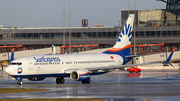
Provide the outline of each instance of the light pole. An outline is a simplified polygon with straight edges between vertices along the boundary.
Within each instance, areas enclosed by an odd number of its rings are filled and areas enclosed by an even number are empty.
[[[136,25],[135,27],[136,23],[135,24],[136,19],[136,15],[135,13],[136,7],[136,3],[135,5],[136,0],[134,0],[134,51],[134,55],[136,55],[136,46],[135,45],[136,45],[135,41],[136,43],[135,39],[136,41],[136,36],[135,29]]]
[[[128,17],[129,15],[129,0],[128,1]]]
[[[71,53],[71,0],[69,0],[69,53]]]
[[[120,28],[120,24],[121,18],[119,18],[119,26]]]
[[[63,2],[63,8],[64,6],[63,11],[63,46],[66,46],[65,45],[65,0]],[[63,54],[64,52],[64,47],[63,48]]]
[[[97,26],[97,22],[99,18],[95,18],[96,20],[96,24]]]

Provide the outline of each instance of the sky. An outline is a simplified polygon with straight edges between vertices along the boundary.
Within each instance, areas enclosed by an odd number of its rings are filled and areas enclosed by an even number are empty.
[[[0,0],[0,25],[6,26],[7,27],[11,27],[14,25],[18,27],[63,27],[63,0]],[[121,11],[124,10],[128,10],[128,0],[71,0],[71,26],[74,27],[81,27],[82,25],[81,23],[82,19],[88,19],[88,26],[95,26],[97,22],[97,24],[107,26],[118,26],[119,24],[119,19],[121,16]],[[161,9],[165,9],[166,5],[164,2],[154,0],[129,0],[129,8],[130,10],[134,10],[134,1],[135,1],[137,11],[138,10],[146,10]],[[69,0],[65,0],[65,26],[68,27],[69,25]],[[96,21],[95,17],[99,19]]]

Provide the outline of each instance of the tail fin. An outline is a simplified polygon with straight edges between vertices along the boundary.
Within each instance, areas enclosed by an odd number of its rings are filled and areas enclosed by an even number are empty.
[[[134,18],[134,14],[130,14],[126,22],[120,35],[116,43],[112,48],[107,50],[104,52],[102,53],[113,54],[129,54],[131,45],[132,32],[133,28]]]
[[[14,60],[14,49],[13,47],[11,55],[10,62]]]

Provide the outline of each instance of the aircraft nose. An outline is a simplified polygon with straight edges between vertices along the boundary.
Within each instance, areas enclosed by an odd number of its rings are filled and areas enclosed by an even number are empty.
[[[10,75],[12,71],[10,67],[8,65],[7,68],[5,70],[6,73]]]

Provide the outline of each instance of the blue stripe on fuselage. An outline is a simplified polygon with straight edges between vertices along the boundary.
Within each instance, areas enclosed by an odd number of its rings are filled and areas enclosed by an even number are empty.
[[[70,75],[68,74],[63,73],[59,74],[41,74],[27,75],[9,75],[15,78],[18,77],[25,78],[38,77],[70,77]]]
[[[11,75],[11,77],[18,78],[16,77],[25,78],[38,77],[70,77],[70,74],[60,73],[62,74],[41,74],[27,75]],[[92,75],[98,75],[107,73],[109,72],[101,72],[97,73],[89,73]]]

